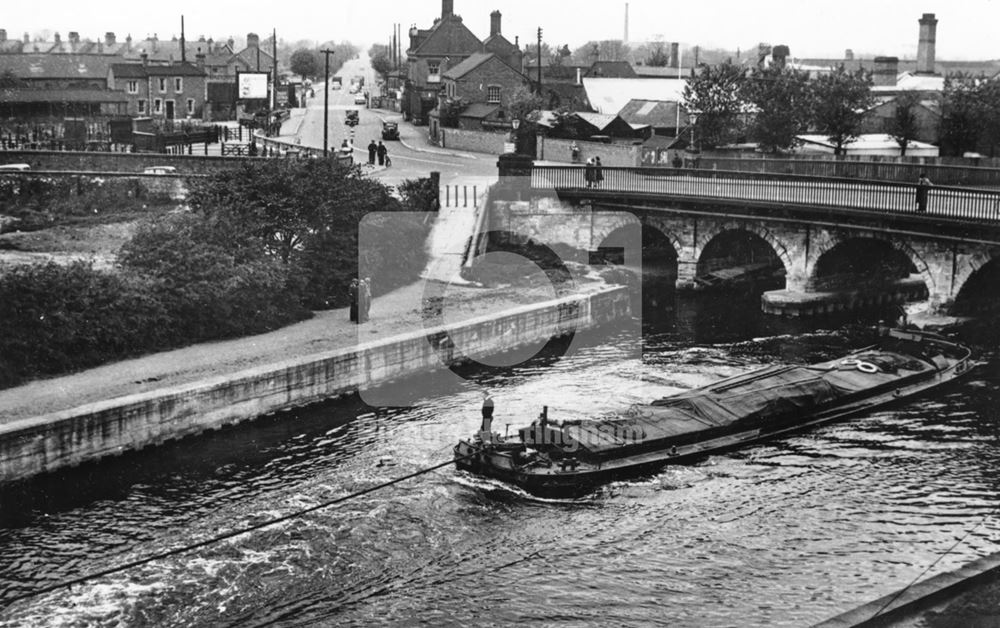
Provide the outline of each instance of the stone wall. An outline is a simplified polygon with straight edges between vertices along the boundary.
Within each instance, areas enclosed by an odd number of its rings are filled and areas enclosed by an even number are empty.
[[[495,133],[448,128],[442,128],[439,130],[441,141],[441,147],[450,149],[499,155],[504,152],[504,145],[508,137],[508,133]]]
[[[595,142],[575,141],[581,152],[577,161],[582,164],[592,157],[599,156],[604,167],[614,166],[635,167],[641,165],[642,149],[641,145],[610,144]],[[570,140],[549,138],[539,136],[537,147],[537,160],[573,163],[571,147],[574,141]]]
[[[178,173],[189,174],[205,174],[237,167],[248,160],[260,160],[264,157],[229,157],[196,155],[177,155],[154,153],[137,153],[66,151],[0,151],[0,164],[28,163],[33,170],[60,170],[122,172],[141,172],[144,168],[152,166],[172,166],[177,168]]]
[[[592,294],[571,296],[495,314],[318,355],[257,368],[192,384],[105,401],[61,412],[0,425],[0,482],[11,481],[141,448],[329,398],[459,362],[545,341],[630,315],[629,295],[625,287],[610,287]]]

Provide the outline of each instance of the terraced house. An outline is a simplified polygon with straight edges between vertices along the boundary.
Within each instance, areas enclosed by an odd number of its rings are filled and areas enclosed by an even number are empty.
[[[108,72],[107,81],[108,89],[123,92],[127,99],[128,114],[132,116],[147,116],[155,119],[170,120],[192,118],[202,118],[205,113],[206,89],[206,74],[203,69],[188,63],[174,63],[166,65],[153,65],[145,62],[140,64],[128,63],[113,64]]]

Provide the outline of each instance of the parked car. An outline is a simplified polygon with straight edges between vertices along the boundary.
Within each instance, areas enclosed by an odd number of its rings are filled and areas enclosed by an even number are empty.
[[[25,171],[30,170],[30,165],[22,163],[16,163],[12,164],[6,164],[0,165],[0,171]]]
[[[176,174],[177,172],[176,167],[170,166],[153,166],[144,168],[143,174]]]
[[[382,140],[399,140],[400,138],[398,126],[398,122],[388,121],[384,121],[382,127]]]
[[[354,104],[358,104],[363,105],[367,104],[367,99],[363,93],[357,93],[354,97]]]

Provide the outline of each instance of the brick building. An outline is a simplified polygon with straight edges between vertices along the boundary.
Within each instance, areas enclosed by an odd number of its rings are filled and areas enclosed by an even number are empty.
[[[107,89],[124,92],[128,99],[128,114],[132,116],[147,116],[155,119],[168,120],[203,117],[206,98],[206,75],[204,70],[187,63],[176,63],[169,65],[135,64],[112,64],[107,76]]]

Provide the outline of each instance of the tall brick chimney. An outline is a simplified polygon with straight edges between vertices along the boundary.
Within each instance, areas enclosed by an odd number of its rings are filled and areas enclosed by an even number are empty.
[[[105,45],[110,47],[116,44],[116,36],[114,32],[105,32]]]
[[[675,68],[679,67],[679,42],[671,42],[670,46],[669,67]]]
[[[882,56],[874,58],[874,63],[873,80],[875,86],[895,86],[897,81],[898,69],[898,57],[891,57]]]
[[[0,29],[0,42],[6,42],[7,40],[7,33],[5,29]]]
[[[454,2],[453,0],[442,0],[442,19],[452,16],[454,12],[453,8]]]
[[[499,10],[494,10],[490,15],[491,21],[490,37],[501,35],[501,14]]]
[[[61,37],[60,33],[56,32],[54,35],[54,41],[57,45],[61,43]]]
[[[936,29],[937,21],[934,13],[924,13],[919,21],[920,28],[916,71],[920,74],[933,74],[935,70]]]
[[[259,47],[259,36],[255,33],[248,33],[246,38],[247,40],[247,48],[255,48]]]
[[[80,40],[79,33],[74,31],[68,32],[68,39],[71,44],[78,44]]]

